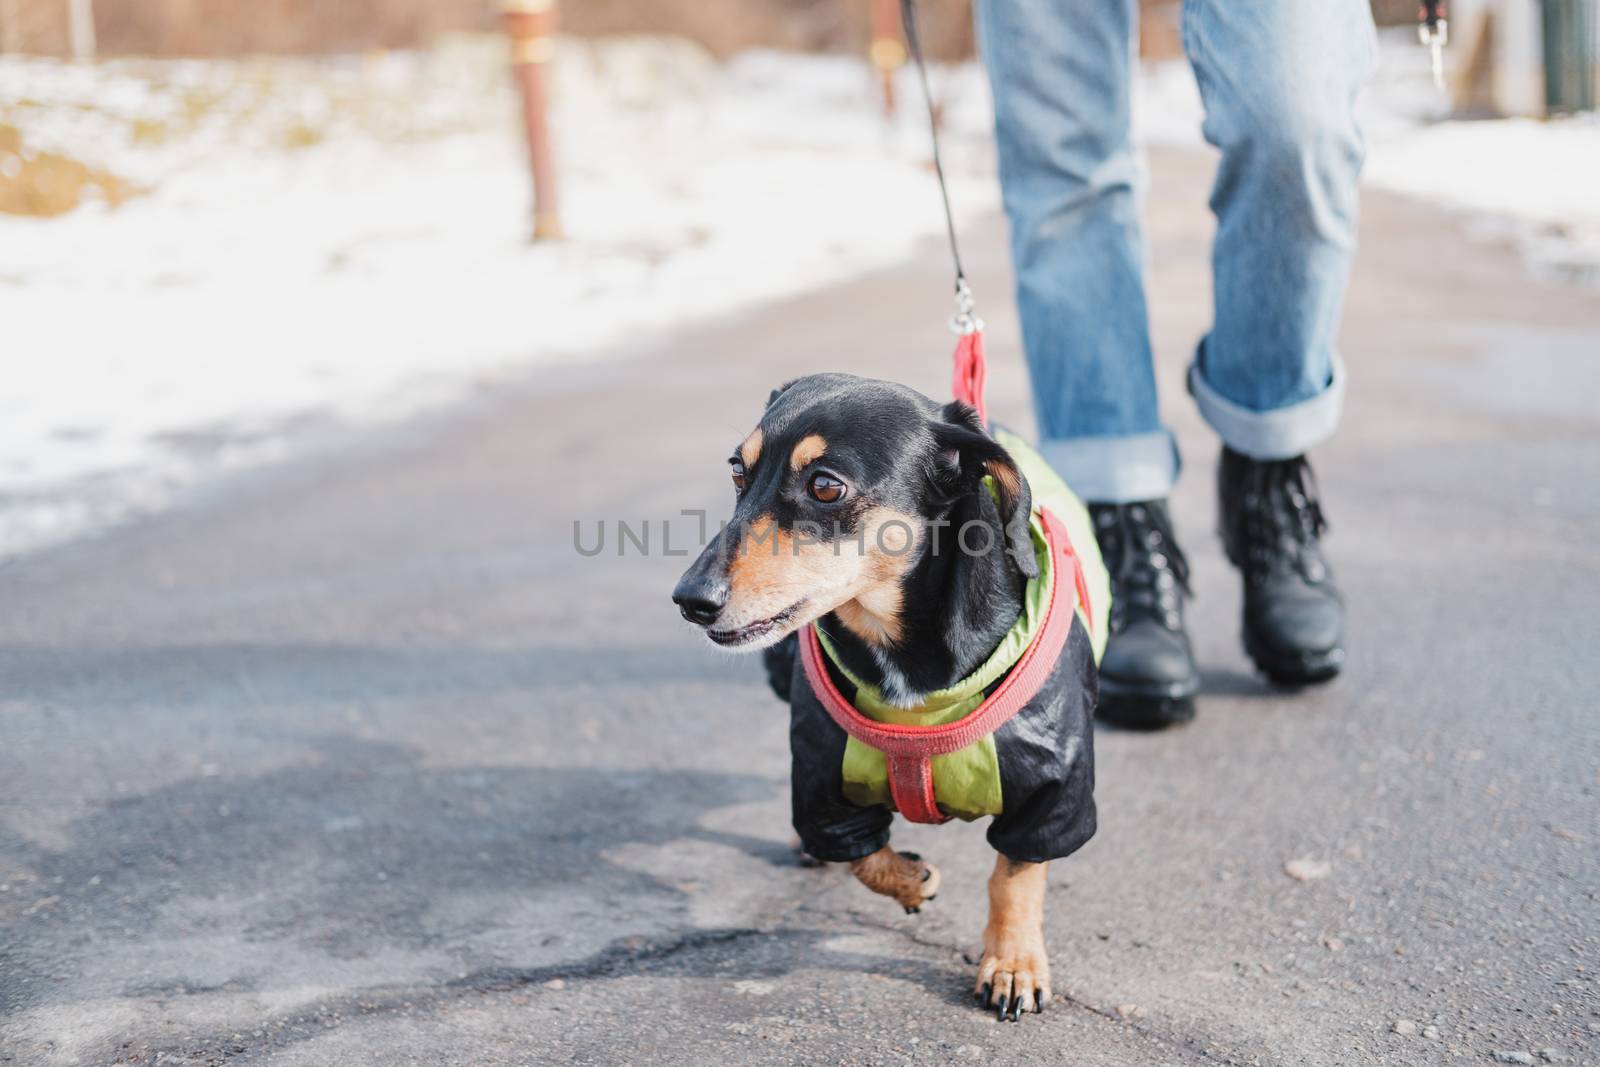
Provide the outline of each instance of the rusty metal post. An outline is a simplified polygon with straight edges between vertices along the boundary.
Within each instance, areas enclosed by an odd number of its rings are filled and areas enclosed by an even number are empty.
[[[501,0],[500,8],[510,41],[513,73],[520,92],[533,187],[533,240],[559,239],[562,235],[558,206],[556,169],[548,122],[548,88],[545,69],[554,52],[553,38],[558,16],[556,0]]]
[[[903,41],[899,0],[871,0],[870,10],[871,30],[870,58],[880,77],[885,114],[892,117],[895,111],[894,74],[906,61],[907,55]]]

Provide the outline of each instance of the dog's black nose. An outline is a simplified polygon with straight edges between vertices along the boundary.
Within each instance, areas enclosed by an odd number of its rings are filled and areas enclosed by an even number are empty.
[[[708,626],[714,622],[720,613],[721,607],[710,600],[691,597],[674,598],[680,609],[681,613],[686,620],[701,626]]]
[[[729,592],[726,582],[696,582],[687,575],[673,592],[672,599],[679,607],[684,619],[701,626],[709,626],[716,620],[727,603]]]

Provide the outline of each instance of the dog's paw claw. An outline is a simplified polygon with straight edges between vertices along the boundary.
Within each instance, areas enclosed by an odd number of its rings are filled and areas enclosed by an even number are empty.
[[[1049,968],[1041,937],[1031,936],[1003,941],[1004,949],[986,948],[979,966],[978,978],[974,988],[979,1007],[993,1008],[999,1021],[1018,1021],[1025,1012],[1041,1013],[1049,996]]]
[[[941,880],[937,868],[930,864],[925,864],[917,889],[920,899],[917,905],[919,909],[921,905],[935,899],[941,886]]]
[[[920,913],[922,906],[935,899],[941,886],[941,881],[937,868],[927,863],[916,853],[900,852],[899,857],[923,867],[919,876],[915,871],[910,872],[910,878],[902,883],[896,896],[908,915]]]

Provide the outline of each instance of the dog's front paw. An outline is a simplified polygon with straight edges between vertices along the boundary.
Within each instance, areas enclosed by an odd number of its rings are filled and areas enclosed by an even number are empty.
[[[896,852],[886,846],[873,854],[851,862],[850,869],[857,879],[874,892],[890,897],[902,905],[908,914],[919,912],[922,904],[933,899],[937,894],[940,884],[939,871],[914,852]]]
[[[1017,1021],[1023,1011],[1042,1012],[1051,995],[1049,964],[1041,929],[992,928],[985,934],[985,950],[980,963],[975,989],[979,1006],[995,1007],[1000,1020]]]

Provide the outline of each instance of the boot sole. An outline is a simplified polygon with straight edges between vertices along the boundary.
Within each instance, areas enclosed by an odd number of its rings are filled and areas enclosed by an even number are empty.
[[[1260,672],[1277,685],[1288,687],[1300,687],[1329,681],[1339,674],[1344,664],[1345,653],[1342,647],[1321,651],[1286,655],[1266,650],[1247,631],[1243,636],[1245,651]]]
[[[1100,680],[1100,697],[1096,712],[1097,718],[1122,728],[1143,731],[1155,731],[1190,721],[1196,716],[1195,697],[1199,688],[1199,678],[1171,684],[1129,683],[1102,676]]]

